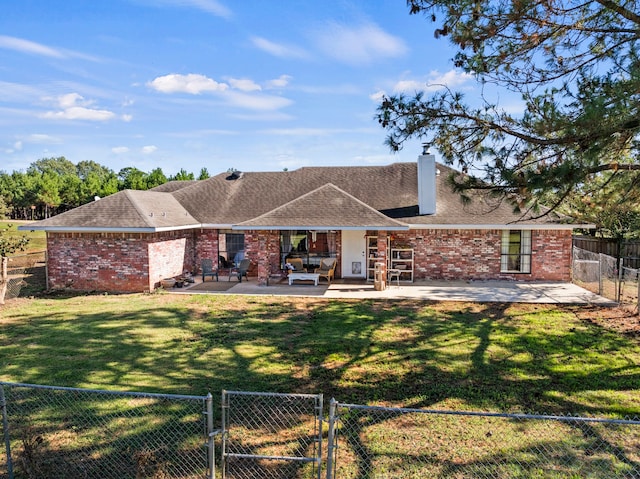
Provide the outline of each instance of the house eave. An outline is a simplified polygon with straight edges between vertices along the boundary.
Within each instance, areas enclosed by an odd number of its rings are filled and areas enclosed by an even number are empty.
[[[409,230],[426,229],[433,229],[438,230],[442,229],[457,230],[503,230],[507,229],[512,230],[563,230],[586,229],[594,229],[597,227],[593,224],[543,224],[521,223],[514,223],[512,224],[413,224],[409,225]]]
[[[200,224],[195,225],[189,225],[165,227],[89,227],[67,226],[36,226],[22,225],[18,227],[18,230],[25,231],[65,232],[66,233],[154,233],[192,229],[200,228]]]
[[[373,225],[351,226],[321,225],[293,225],[285,226],[273,225],[247,226],[233,225],[231,229],[234,230],[275,230],[284,231],[307,230],[317,230],[321,231],[332,230],[343,230],[360,231],[375,230],[398,231],[406,231],[411,228],[408,226],[393,226]]]

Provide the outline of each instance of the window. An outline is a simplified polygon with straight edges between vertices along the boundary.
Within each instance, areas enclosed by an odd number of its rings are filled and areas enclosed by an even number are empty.
[[[502,235],[501,254],[501,272],[531,273],[531,230],[504,230]]]
[[[219,236],[219,268],[228,268],[238,264],[244,257],[244,234],[232,233],[221,233]]]
[[[280,246],[281,260],[283,265],[286,263],[288,258],[299,258],[303,260],[304,268],[313,269],[319,266],[323,257],[336,257],[336,233],[332,231],[303,231],[281,231],[280,236]]]

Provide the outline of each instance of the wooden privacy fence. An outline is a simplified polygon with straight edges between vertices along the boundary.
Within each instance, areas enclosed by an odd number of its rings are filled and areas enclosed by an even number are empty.
[[[600,253],[617,258],[617,243],[615,239],[587,237],[583,236],[573,236],[573,246],[578,248],[596,253]],[[636,269],[640,268],[640,240],[626,240],[622,242],[620,253],[626,266]]]

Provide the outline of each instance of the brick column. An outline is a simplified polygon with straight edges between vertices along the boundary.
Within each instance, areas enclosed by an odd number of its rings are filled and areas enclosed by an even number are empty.
[[[272,241],[271,239],[272,233],[269,231],[257,231],[258,241],[258,250],[254,252],[257,263],[257,278],[259,286],[268,286],[268,283],[271,272],[271,263],[270,259],[271,255],[271,245]]]

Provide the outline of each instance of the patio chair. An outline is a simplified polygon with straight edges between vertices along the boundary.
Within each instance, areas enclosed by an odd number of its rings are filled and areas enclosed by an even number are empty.
[[[202,282],[205,282],[205,278],[208,276],[215,277],[218,282],[218,270],[213,268],[213,261],[207,258],[202,260],[201,266],[202,272]]]
[[[238,266],[231,269],[229,273],[229,282],[233,275],[237,275],[239,281],[242,282],[243,275],[248,281],[248,271],[251,263],[249,259],[244,259],[240,261]]]
[[[335,258],[322,258],[319,268],[315,270],[315,273],[319,274],[319,279],[326,278],[329,284],[331,284],[331,281],[334,277],[334,271],[336,266],[336,262],[337,262]]]
[[[289,258],[286,262],[292,265],[294,269],[293,268],[292,272],[307,272],[307,268],[304,268],[303,261],[301,258]]]

